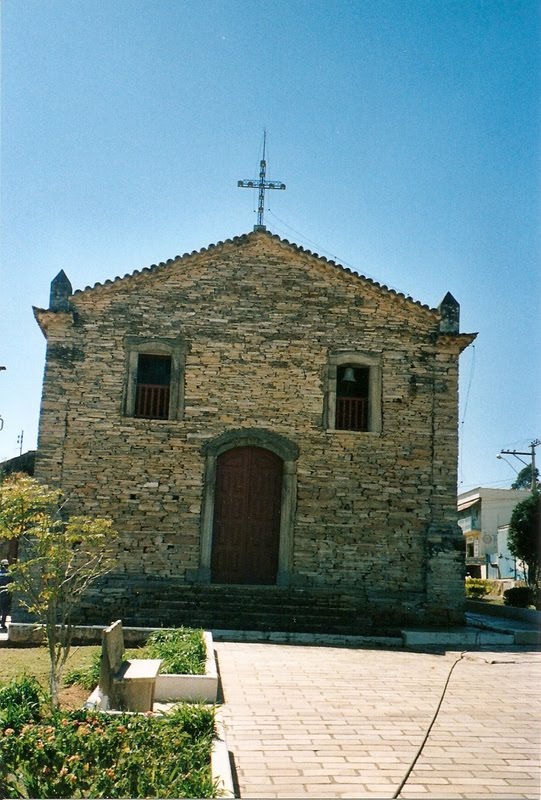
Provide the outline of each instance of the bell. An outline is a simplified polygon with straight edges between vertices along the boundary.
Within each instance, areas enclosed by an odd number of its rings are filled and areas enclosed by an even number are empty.
[[[349,366],[345,368],[344,373],[342,379],[345,382],[355,382],[355,375],[353,367]]]

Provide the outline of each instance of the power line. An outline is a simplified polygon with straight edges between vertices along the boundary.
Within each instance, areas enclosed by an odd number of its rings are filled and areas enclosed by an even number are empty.
[[[353,265],[344,259],[328,250],[318,243],[312,240],[304,234],[297,230],[281,219],[271,210],[267,209],[268,213],[282,225],[300,238],[304,242],[316,248],[318,253],[329,257],[341,265],[349,268],[357,274],[369,279],[377,283],[381,283],[381,280],[370,274],[363,269],[361,274],[359,267]],[[401,291],[390,284],[386,283],[387,286],[398,293]]]
[[[541,444],[541,440],[535,439],[530,443],[528,451],[508,450],[502,449],[497,457],[497,458],[501,458],[505,455],[512,455],[527,467],[531,465],[531,487],[532,493],[537,488],[537,473],[535,459],[535,449]],[[531,464],[529,464],[519,457],[523,455],[529,456],[531,460]]]
[[[475,483],[468,484],[460,486],[460,492],[462,493],[470,489],[479,487],[488,488],[492,487],[496,488],[500,487],[505,488],[509,488],[504,484],[509,484],[509,479],[504,480],[494,481],[479,481]]]

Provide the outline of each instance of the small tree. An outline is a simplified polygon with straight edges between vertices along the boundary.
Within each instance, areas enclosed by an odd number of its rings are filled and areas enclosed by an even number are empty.
[[[509,528],[508,543],[510,552],[517,558],[523,561],[527,567],[527,581],[530,586],[537,586],[539,575],[539,569],[541,561],[540,522],[541,494],[536,491],[516,505],[512,513]]]
[[[0,484],[0,538],[19,540],[19,560],[10,567],[13,580],[10,589],[20,594],[19,601],[44,628],[51,665],[50,676],[50,695],[53,708],[58,707],[58,695],[63,668],[69,655],[72,638],[72,615],[86,589],[100,576],[109,571],[114,564],[111,546],[116,534],[109,519],[78,516],[69,517],[64,513],[65,501],[61,491],[47,486],[24,474],[7,476]]]

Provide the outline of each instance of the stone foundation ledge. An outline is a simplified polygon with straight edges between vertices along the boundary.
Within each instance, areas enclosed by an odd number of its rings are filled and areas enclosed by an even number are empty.
[[[252,631],[219,629],[213,629],[212,633],[214,641],[247,642],[257,643],[262,642],[305,645],[316,644],[329,646],[362,647],[401,648],[404,644],[402,636],[389,636],[334,634],[289,632]]]
[[[35,623],[11,622],[8,628],[8,642],[15,644],[41,644],[45,637],[43,627]],[[102,634],[107,625],[74,625],[72,643],[76,645],[102,645]],[[129,645],[137,646],[143,644],[150,633],[164,628],[144,627],[123,627],[124,642]]]
[[[486,615],[511,620],[526,622],[531,624],[539,629],[541,628],[541,611],[528,608],[520,608],[502,605],[493,604],[467,599],[466,602],[466,610],[473,613]]]
[[[317,644],[339,646],[403,647],[403,639],[402,635],[392,636],[312,633],[246,630],[213,629],[210,635],[215,641],[262,642],[299,644]],[[8,640],[14,644],[38,644],[43,642],[44,636],[42,628],[32,623],[11,623],[8,632]],[[101,644],[103,631],[106,626],[90,626],[76,625],[73,634],[73,644]],[[161,628],[123,627],[125,645],[142,645],[150,633]]]
[[[496,646],[512,646],[516,643],[514,634],[504,634],[485,630],[465,629],[458,630],[443,630],[439,631],[417,630],[411,630],[403,631],[404,642],[405,648],[432,647],[444,647],[451,650],[489,645]]]

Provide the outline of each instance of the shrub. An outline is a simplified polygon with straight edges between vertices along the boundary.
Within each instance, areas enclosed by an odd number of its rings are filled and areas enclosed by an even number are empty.
[[[468,578],[465,582],[465,589],[466,597],[470,599],[482,599],[491,592],[492,586],[492,582],[486,579],[474,578]]]
[[[182,709],[161,717],[142,715],[110,715],[84,710],[66,713],[58,711],[23,725],[17,733],[13,728],[5,728],[0,734],[0,797],[21,797],[164,798],[215,797],[217,792],[210,770],[210,753],[214,727],[214,709],[206,706],[190,706],[187,711]]]
[[[39,719],[42,705],[45,699],[44,693],[36,678],[29,676],[24,676],[13,681],[0,689],[0,728],[18,730],[26,723]]]
[[[199,629],[181,628],[165,629],[152,632],[148,638],[140,656],[146,658],[158,658],[162,659],[161,673],[182,674],[204,674],[206,652],[203,632]]]
[[[527,608],[530,606],[535,606],[536,600],[536,591],[534,587],[528,586],[517,586],[504,591],[504,605],[520,608]]]

